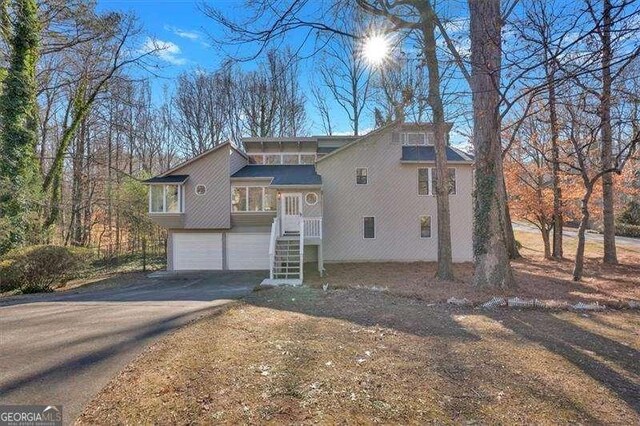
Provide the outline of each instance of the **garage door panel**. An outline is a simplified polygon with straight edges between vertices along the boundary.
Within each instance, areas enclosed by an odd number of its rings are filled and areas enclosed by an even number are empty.
[[[173,244],[174,270],[222,270],[222,235],[214,233],[175,233],[173,236]]]
[[[229,233],[227,237],[228,267],[231,270],[268,270],[270,261],[269,256],[269,252],[270,234],[263,233],[259,234],[233,234]]]

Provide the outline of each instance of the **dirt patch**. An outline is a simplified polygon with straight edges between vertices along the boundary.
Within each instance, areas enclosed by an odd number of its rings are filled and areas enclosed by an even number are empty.
[[[631,311],[588,314],[504,311],[492,313],[444,307],[378,292],[359,290],[325,291],[307,288],[284,288],[256,292],[242,304],[222,314],[204,319],[157,343],[117,377],[89,405],[78,423],[120,424],[125,423],[301,423],[460,423],[465,422],[539,424],[576,423],[637,424],[640,420],[640,367],[637,361],[640,348],[640,314]]]
[[[640,253],[621,247],[619,253],[620,265],[612,266],[601,263],[601,245],[591,242],[587,245],[585,269],[585,278],[579,283],[572,281],[573,262],[568,258],[561,261],[550,261],[543,258],[538,235],[520,231],[516,236],[523,246],[521,252],[523,257],[512,262],[518,288],[510,291],[499,291],[475,288],[471,286],[474,268],[472,263],[455,264],[454,269],[456,280],[452,282],[435,280],[437,263],[429,262],[401,263],[362,263],[326,264],[326,276],[321,278],[312,267],[305,269],[305,283],[318,289],[327,284],[330,288],[366,288],[433,302],[445,302],[449,297],[466,298],[473,302],[485,301],[494,296],[515,297],[546,300],[552,299],[572,301],[585,301],[615,304],[621,301],[640,300]],[[568,238],[565,248],[566,256],[572,256],[575,249],[573,239]]]

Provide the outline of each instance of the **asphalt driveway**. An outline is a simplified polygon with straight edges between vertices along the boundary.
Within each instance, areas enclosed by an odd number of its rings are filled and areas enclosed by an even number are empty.
[[[96,288],[64,293],[26,296],[0,301],[0,404],[63,404],[64,423],[73,422],[91,398],[119,371],[154,340],[200,316],[214,312],[227,303],[248,294],[266,275],[262,272],[218,272],[157,279],[143,278],[133,283],[113,288]]]

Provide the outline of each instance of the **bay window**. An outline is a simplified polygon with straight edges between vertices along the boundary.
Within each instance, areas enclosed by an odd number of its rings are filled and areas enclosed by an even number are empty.
[[[182,213],[182,185],[150,185],[149,192],[149,213]]]
[[[245,186],[234,186],[232,189],[232,212],[265,212],[276,211],[277,207],[277,192],[275,188]]]

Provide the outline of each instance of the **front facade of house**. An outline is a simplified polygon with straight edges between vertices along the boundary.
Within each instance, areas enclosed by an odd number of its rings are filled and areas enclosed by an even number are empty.
[[[382,128],[361,137],[248,138],[243,140],[243,151],[228,143],[222,144],[147,182],[149,186],[149,214],[153,221],[168,229],[167,270],[269,270],[271,282],[300,283],[303,278],[302,263],[315,262],[322,273],[324,262],[436,261],[437,257],[437,227],[433,136],[430,124],[400,124]],[[448,148],[452,243],[453,259],[457,262],[472,261],[472,157],[453,148]]]

